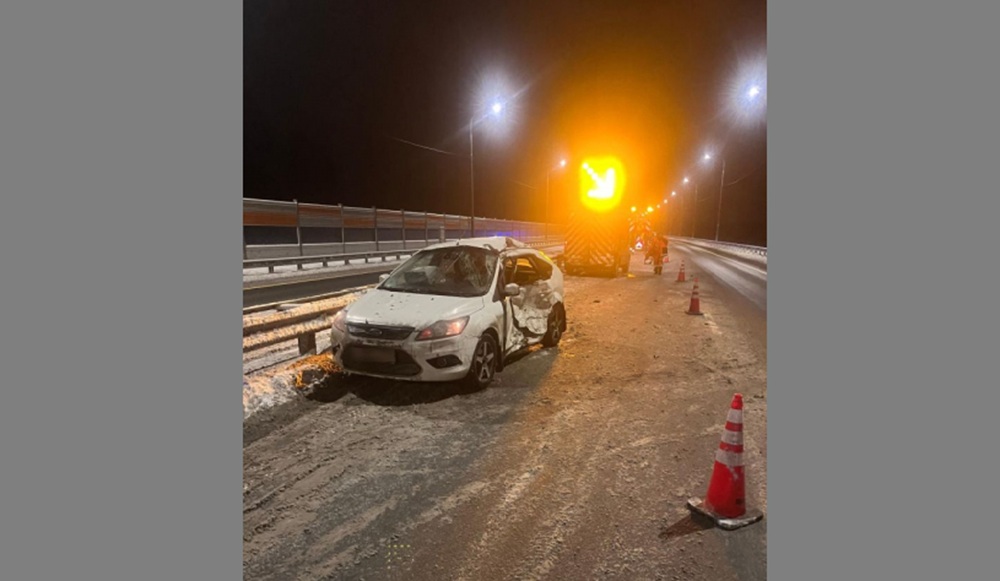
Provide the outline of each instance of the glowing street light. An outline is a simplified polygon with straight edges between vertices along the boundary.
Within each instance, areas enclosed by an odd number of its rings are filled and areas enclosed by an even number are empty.
[[[699,201],[698,196],[698,189],[699,185],[697,181],[693,182],[689,177],[684,177],[682,181],[684,185],[692,184],[693,188],[693,196],[687,195],[683,200],[684,215],[686,214],[691,223],[692,238],[694,237],[696,224],[695,213],[697,208],[696,203]],[[671,195],[676,197],[676,191],[672,191]]]
[[[474,140],[473,138],[474,128],[477,121],[474,113],[470,120],[469,126],[470,148],[470,237],[474,237],[475,233],[475,210],[474,179]],[[490,110],[494,117],[499,117],[504,108],[504,103],[495,100],[490,108]],[[484,119],[490,115],[488,114],[482,118]]]
[[[647,213],[652,213],[653,211],[653,207],[651,206],[647,206]]]
[[[672,197],[675,197],[676,195],[676,191],[672,191],[671,194]]]
[[[633,212],[633,213],[637,211],[636,207],[634,206],[631,207],[631,212]]]
[[[546,173],[546,178],[545,223],[545,239],[547,240],[549,236],[549,224],[550,220],[549,211],[549,190],[550,176],[552,171],[557,168],[564,168],[567,162],[566,159],[561,159],[556,167],[554,166],[548,169]]]
[[[755,85],[749,89],[747,94],[749,99],[753,99],[760,94],[760,90],[759,86]]]
[[[705,153],[703,157],[704,160],[706,161],[711,160],[711,154],[707,153]]]

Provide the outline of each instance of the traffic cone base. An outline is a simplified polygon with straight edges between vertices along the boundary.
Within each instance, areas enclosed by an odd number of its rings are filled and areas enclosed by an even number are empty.
[[[687,501],[688,508],[693,512],[706,517],[714,521],[716,525],[725,530],[734,530],[754,523],[763,519],[763,513],[756,509],[749,509],[743,515],[736,517],[726,517],[718,514],[705,506],[703,500],[699,498],[692,498]]]

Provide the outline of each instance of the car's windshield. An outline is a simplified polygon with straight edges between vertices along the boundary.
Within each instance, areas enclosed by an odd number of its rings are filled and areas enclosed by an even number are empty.
[[[400,267],[378,287],[383,290],[403,292],[455,296],[482,296],[489,290],[496,269],[497,253],[484,248],[456,246],[422,251],[418,253]]]

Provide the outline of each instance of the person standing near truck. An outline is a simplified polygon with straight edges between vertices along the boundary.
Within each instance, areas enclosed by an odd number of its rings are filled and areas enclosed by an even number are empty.
[[[649,238],[649,244],[648,248],[654,267],[654,273],[661,276],[663,268],[663,254],[665,250],[665,245],[662,237],[654,232]]]

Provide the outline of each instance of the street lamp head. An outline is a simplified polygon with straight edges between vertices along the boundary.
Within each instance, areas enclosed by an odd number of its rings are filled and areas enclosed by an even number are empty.
[[[647,209],[647,213],[651,213],[653,212],[653,208],[652,206],[648,206]]]
[[[688,177],[684,177],[683,179],[683,183],[687,184],[690,181]]]
[[[748,91],[748,98],[752,100],[760,94],[760,87],[756,85],[753,85]]]
[[[499,102],[494,102],[494,103],[491,108],[492,111],[494,115],[498,115],[502,112],[503,108],[503,104]]]
[[[633,212],[633,213],[637,211],[636,207],[634,206],[631,207],[631,212]]]
[[[567,162],[566,161],[565,159],[561,159],[559,164],[561,168],[562,167],[565,167]]]
[[[707,153],[705,153],[703,157],[703,159],[707,161],[711,159],[711,154]]]

